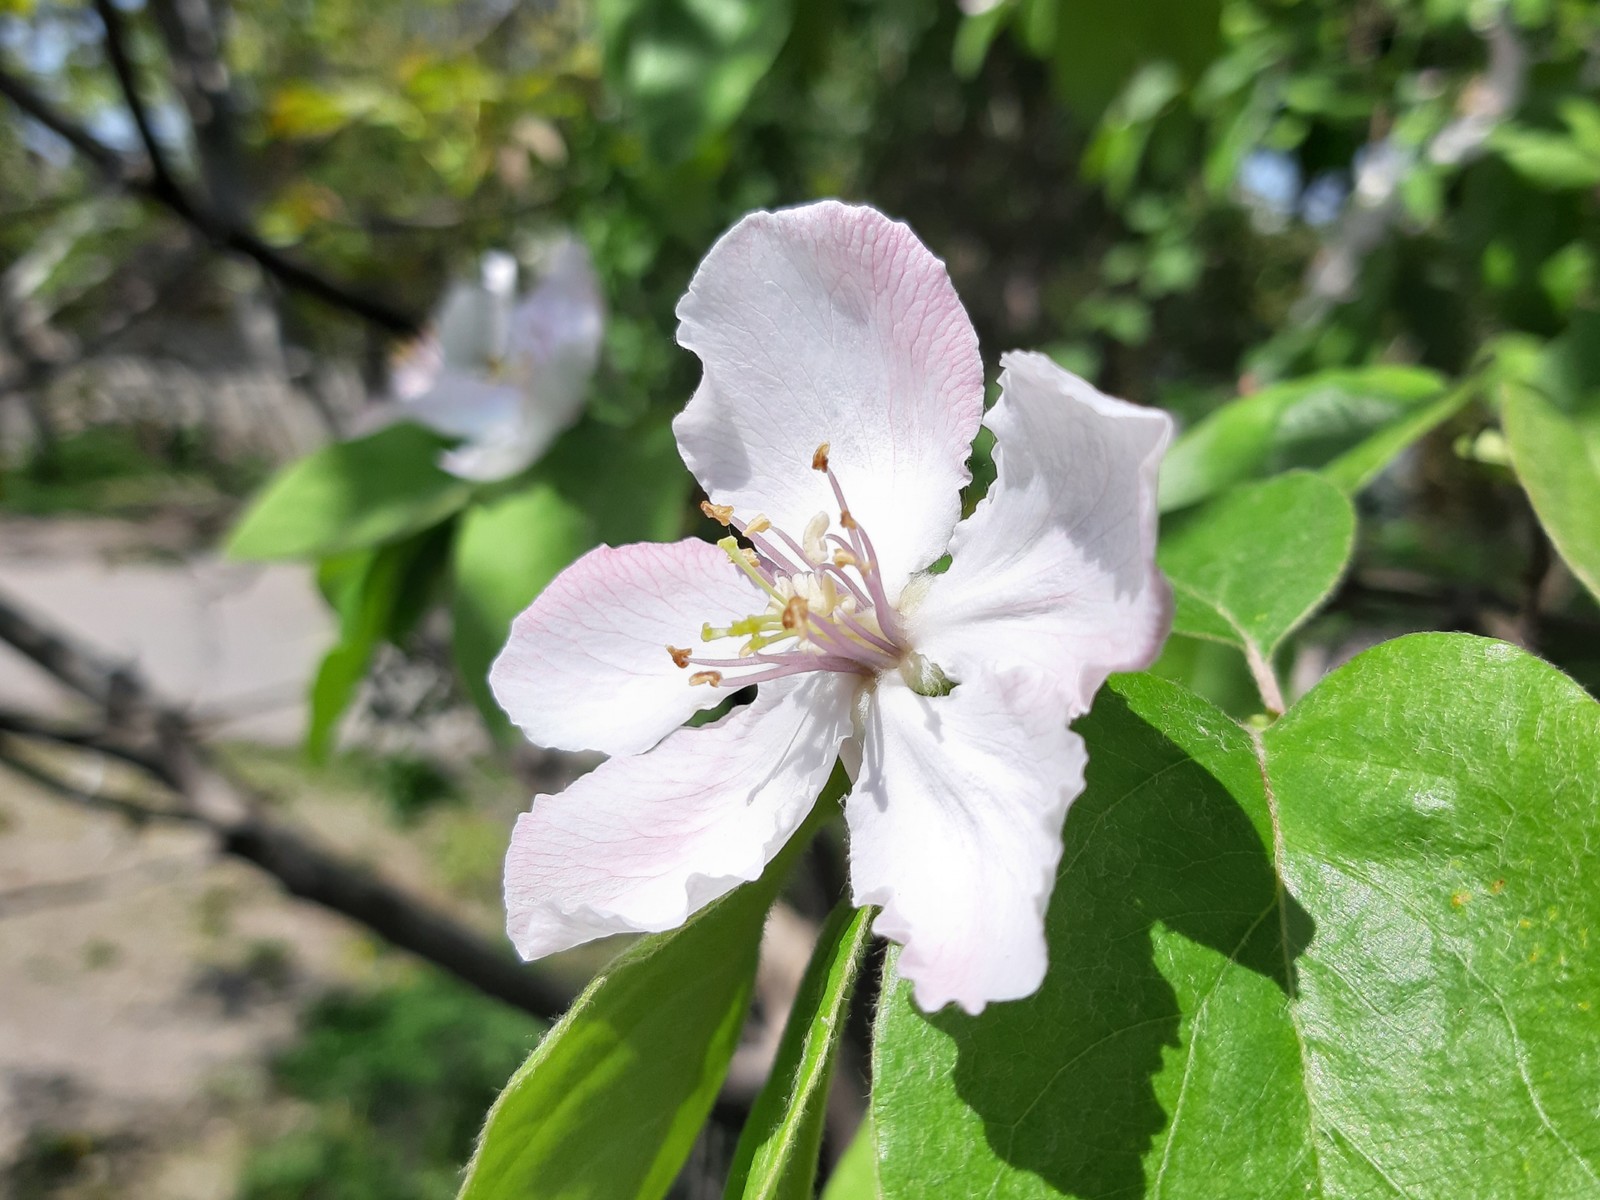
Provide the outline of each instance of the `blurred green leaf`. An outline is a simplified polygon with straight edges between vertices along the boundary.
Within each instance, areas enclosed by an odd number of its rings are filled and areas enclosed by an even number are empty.
[[[853,908],[847,901],[838,905],[820,932],[795,999],[769,1077],[741,1133],[725,1191],[726,1200],[812,1200],[833,1065],[860,965],[871,936],[869,910]]]
[[[338,641],[322,660],[311,686],[306,749],[313,761],[325,761],[339,722],[356,695],[379,645],[404,638],[433,600],[450,542],[449,527],[442,525],[405,540],[330,560],[319,567],[319,584],[340,617]]]
[[[227,554],[238,559],[318,558],[377,545],[437,524],[462,507],[474,491],[471,484],[439,470],[435,460],[446,442],[412,424],[397,424],[366,437],[327,446],[287,466],[266,485],[237,523],[227,543]]]
[[[463,683],[493,730],[509,733],[509,724],[490,693],[487,680],[488,669],[506,641],[512,621],[564,567],[593,545],[593,523],[587,514],[548,482],[540,481],[469,507],[460,520],[452,561],[454,653]]]
[[[1220,38],[1221,0],[1150,0],[1132,5],[1111,0],[1076,0],[1064,6],[1056,0],[1038,0],[1033,7],[1059,12],[1050,26],[1055,86],[1082,121],[1092,123],[1143,67],[1158,63],[1170,63],[1190,82],[1199,77],[1216,53]]]
[[[1593,393],[1584,408],[1569,414],[1532,387],[1509,381],[1502,390],[1501,416],[1514,467],[1543,526],[1564,561],[1596,597],[1600,599],[1600,393]]]
[[[1295,471],[1266,481],[1236,488],[1186,517],[1163,536],[1158,561],[1173,585],[1176,603],[1173,628],[1176,633],[1227,643],[1243,650],[1254,671],[1270,671],[1270,662],[1284,638],[1310,616],[1331,593],[1347,565],[1354,545],[1355,515],[1350,501],[1338,488],[1314,473]]]
[[[880,1194],[877,1179],[876,1146],[869,1115],[864,1120],[827,1181],[821,1200],[879,1200]]]
[[[1383,426],[1327,464],[1320,474],[1353,497],[1374,480],[1401,452],[1459,412],[1479,391],[1482,383],[1474,378],[1457,385],[1430,403],[1414,409]]]
[[[1386,365],[1324,372],[1302,379],[1270,386],[1219,408],[1179,437],[1163,463],[1160,500],[1163,512],[1187,506],[1244,480],[1297,467],[1322,468],[1358,448],[1371,437],[1374,443],[1335,470],[1341,486],[1367,480],[1388,458],[1374,463],[1380,454],[1399,452],[1393,436],[1377,439],[1400,428],[1419,436],[1433,423],[1417,418],[1420,411],[1448,415],[1446,410],[1426,408],[1440,397],[1447,384],[1437,373],[1420,368]]]
[[[658,1200],[666,1194],[690,1150],[720,1088],[743,1025],[753,986],[760,939],[768,908],[793,861],[826,811],[820,810],[756,882],[740,888],[673,932],[647,937],[600,973],[512,1078],[490,1110],[458,1200],[560,1197],[565,1200]]]
[[[1600,918],[1600,836],[1600,705],[1552,667],[1502,642],[1428,633],[1380,644],[1325,679],[1284,717],[1257,736],[1177,687],[1148,676],[1120,676],[1078,726],[1089,748],[1087,786],[1066,820],[1063,862],[1047,921],[1051,969],[1037,995],[968,1015],[917,1011],[903,982],[887,988],[877,1030],[873,1108],[884,1200],[975,1195],[1044,1200],[1058,1196],[1527,1198],[1594,1195],[1600,1188],[1600,1126],[1592,1118],[1600,1044],[1592,1035],[1600,962],[1587,948]]]
[[[596,7],[608,82],[621,98],[655,158],[664,165],[678,163],[692,155],[704,140],[724,130],[738,118],[755,87],[770,69],[789,34],[794,18],[793,0],[598,0]]]

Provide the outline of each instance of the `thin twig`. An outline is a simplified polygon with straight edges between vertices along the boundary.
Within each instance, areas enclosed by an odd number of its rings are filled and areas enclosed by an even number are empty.
[[[394,335],[406,337],[416,334],[421,322],[410,315],[327,278],[289,258],[246,229],[225,222],[169,179],[160,178],[147,160],[130,158],[105,145],[22,80],[0,67],[0,93],[29,116],[65,140],[113,184],[163,206],[220,247],[248,257],[286,285],[353,314]]]
[[[218,764],[196,735],[185,713],[155,696],[133,668],[100,655],[0,597],[0,637],[73,690],[95,702],[105,714],[104,731],[12,718],[30,736],[109,753],[142,768],[172,794],[176,808],[147,807],[129,800],[76,793],[77,799],[136,818],[181,819],[209,830],[222,851],[252,863],[278,880],[290,893],[348,917],[398,947],[420,956],[488,995],[542,1018],[551,1019],[565,1008],[572,996],[540,973],[521,964],[472,929],[271,817],[264,799]],[[74,789],[0,747],[0,761],[63,794]]]
[[[156,138],[150,116],[139,89],[120,17],[109,0],[92,0],[104,28],[106,52],[147,155],[154,183],[177,194],[181,189],[166,160],[165,152]]]

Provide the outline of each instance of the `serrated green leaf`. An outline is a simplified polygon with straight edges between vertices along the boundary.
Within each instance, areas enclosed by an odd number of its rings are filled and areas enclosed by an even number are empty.
[[[237,559],[319,558],[379,545],[440,523],[464,505],[472,494],[472,484],[441,471],[435,461],[445,442],[415,425],[399,424],[360,439],[332,444],[292,463],[271,480],[250,505],[230,536],[226,553]]]
[[[1553,668],[1502,642],[1431,633],[1379,645],[1336,671],[1258,738],[1177,686],[1146,676],[1118,678],[1079,727],[1089,745],[1088,785],[1065,824],[1066,848],[1048,923],[1052,969],[1037,996],[971,1016],[917,1013],[905,985],[895,984],[881,1009],[873,1107],[886,1200],[972,1194],[1011,1198],[1280,1196],[1540,1199],[1600,1194],[1600,1124],[1593,1119],[1600,962],[1588,947],[1600,922],[1600,705]]]
[[[858,971],[870,937],[870,913],[843,904],[836,908],[821,931],[796,997],[768,1079],[742,1131],[725,1191],[726,1200],[812,1200],[834,1057],[843,1032]]]
[[[1502,390],[1501,417],[1513,465],[1542,524],[1561,557],[1596,597],[1600,599],[1600,402],[1592,402],[1593,414],[1563,412],[1549,399],[1531,387],[1507,381]]]
[[[486,674],[506,641],[512,621],[561,570],[593,545],[593,521],[549,482],[534,482],[469,507],[461,518],[452,554],[452,643],[461,678],[486,720],[496,730],[510,730],[488,687]]]
[[[666,1194],[710,1111],[736,1047],[753,988],[760,936],[768,909],[795,854],[804,846],[808,825],[756,883],[740,888],[676,931],[647,938],[599,974],[508,1083],[490,1110],[457,1200],[519,1200],[536,1196],[570,1200],[657,1200]]]
[[[1313,377],[1270,386],[1216,410],[1181,436],[1164,459],[1159,503],[1166,512],[1201,501],[1236,483],[1298,467],[1320,469],[1335,463],[1333,479],[1353,492],[1402,448],[1450,415],[1441,398],[1447,384],[1437,373],[1414,367],[1380,366],[1323,372]]]
[[[1349,498],[1320,475],[1297,470],[1261,483],[1236,488],[1181,521],[1163,537],[1158,558],[1173,587],[1176,600],[1173,629],[1177,633],[1235,645],[1244,651],[1254,671],[1266,670],[1283,639],[1296,628],[1329,596],[1349,561],[1354,542],[1355,514]]]

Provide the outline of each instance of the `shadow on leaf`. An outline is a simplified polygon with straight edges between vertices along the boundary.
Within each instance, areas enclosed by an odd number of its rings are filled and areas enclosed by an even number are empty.
[[[1295,991],[1294,961],[1312,937],[1312,918],[1288,895],[1281,905],[1270,853],[1270,827],[1259,774],[1246,734],[1230,722],[1207,731],[1203,745],[1181,748],[1108,688],[1079,727],[1091,747],[1088,786],[1066,820],[1064,857],[1048,918],[1051,969],[1040,992],[1025,1001],[992,1005],[977,1019],[951,1010],[930,1019],[958,1044],[954,1083],[961,1098],[981,1119],[992,1152],[1014,1168],[1034,1173],[1064,1195],[1098,1199],[1145,1194],[1143,1158],[1169,1120],[1153,1087],[1166,1047],[1178,1048],[1181,1010],[1177,992],[1157,964],[1159,925],[1273,981],[1288,996]],[[1223,965],[1210,956],[1205,965],[1214,975]]]

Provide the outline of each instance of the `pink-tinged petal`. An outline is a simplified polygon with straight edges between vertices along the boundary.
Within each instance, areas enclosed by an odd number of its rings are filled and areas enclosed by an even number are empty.
[[[391,413],[395,419],[409,419],[445,436],[476,440],[487,440],[504,431],[515,429],[521,422],[523,395],[516,387],[452,367],[442,366],[427,382],[427,386],[406,395],[400,392],[398,378],[392,382],[403,402]]]
[[[763,685],[753,703],[708,726],[678,731],[646,754],[611,759],[561,793],[535,797],[531,812],[519,817],[506,860],[505,887],[509,935],[523,957],[530,960],[610,934],[673,929],[706,904],[757,876],[809,813],[836,760],[839,743],[849,736],[851,697],[860,680],[836,674],[816,673]]]
[[[511,312],[507,372],[525,388],[529,398],[527,426],[530,440],[540,441],[540,450],[581,415],[591,377],[598,365],[606,315],[600,283],[584,244],[569,238],[556,245],[538,287]]]
[[[1144,669],[1157,657],[1171,626],[1171,590],[1155,565],[1157,474],[1172,428],[1167,414],[1110,398],[1040,354],[1011,352],[1003,358],[1002,396],[985,420],[996,436],[997,480],[971,517],[956,528],[949,571],[927,581],[928,593],[908,619],[912,640],[920,651],[957,681],[980,671],[1027,665],[1053,677],[1075,716],[1087,710],[1094,694],[1111,672]]]
[[[975,675],[941,698],[918,695],[895,676],[884,677],[867,716],[861,774],[845,808],[850,834],[850,867],[855,903],[882,905],[873,930],[904,945],[897,971],[912,983],[918,1006],[930,1012],[952,1001],[974,1015],[989,1002],[1021,998],[1037,990],[1047,967],[1044,919],[1062,850],[1061,827],[1070,802],[1082,791],[1086,756],[1081,739],[1067,728],[1065,710],[1048,679],[1025,672]]]
[[[815,514],[826,510],[836,522],[839,508],[825,477],[812,469],[813,452],[825,442],[851,511],[873,538],[891,600],[909,576],[941,557],[959,512],[958,490],[970,479],[965,463],[982,414],[983,378],[976,336],[940,261],[904,226],[869,208],[828,201],[793,209],[748,215],[711,248],[678,306],[680,343],[701,357],[704,375],[693,399],[673,424],[684,460],[716,503],[731,505],[745,518],[763,512],[796,537]]]
[[[568,566],[513,623],[509,640],[491,668],[489,682],[499,704],[534,744],[565,750],[594,750],[617,756],[645,751],[694,713],[722,702],[728,692],[688,682],[692,672],[676,666],[667,647],[698,648],[704,623],[722,626],[765,607],[766,600],[717,547],[694,538],[675,543],[598,547]]]

